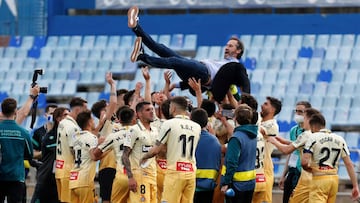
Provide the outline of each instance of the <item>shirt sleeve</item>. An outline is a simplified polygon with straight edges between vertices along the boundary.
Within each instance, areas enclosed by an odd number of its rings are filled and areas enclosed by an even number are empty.
[[[25,136],[25,149],[24,158],[25,160],[29,160],[33,158],[33,148],[32,143],[30,137],[30,135],[31,134],[27,133],[23,136]]]
[[[161,142],[162,144],[166,144],[169,136],[170,131],[171,133],[171,128],[169,124],[169,122],[165,121],[162,125],[160,129],[159,136],[157,140]]]
[[[105,139],[104,142],[99,145],[98,148],[103,152],[105,152],[112,148],[112,147],[114,143],[114,133],[109,134]]]

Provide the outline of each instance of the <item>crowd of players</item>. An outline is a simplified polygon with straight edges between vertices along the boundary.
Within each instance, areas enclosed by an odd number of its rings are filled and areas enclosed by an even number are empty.
[[[101,100],[94,103],[89,110],[86,99],[78,97],[72,98],[67,108],[51,104],[45,109],[49,122],[35,131],[31,140],[28,132],[17,124],[23,121],[39,93],[39,86],[31,87],[28,101],[17,111],[17,101],[9,97],[1,103],[0,142],[0,202],[23,202],[25,176],[23,160],[35,158],[41,161],[37,167],[36,187],[31,202],[51,203],[55,202],[88,203],[97,201],[118,203],[129,202],[208,203],[237,202],[272,203],[272,189],[274,182],[274,171],[271,155],[275,147],[289,156],[281,183],[285,183],[284,202],[335,202],[338,188],[338,178],[337,173],[340,159],[343,159],[353,187],[351,197],[356,202],[359,198],[359,189],[353,166],[349,157],[349,150],[343,138],[325,129],[325,119],[321,113],[304,100],[296,103],[294,119],[299,123],[291,130],[290,141],[279,136],[279,128],[275,117],[281,110],[282,105],[279,99],[268,96],[259,109],[257,100],[248,92],[247,82],[237,84],[243,91],[241,95],[227,89],[220,94],[216,93],[217,100],[210,95],[208,99],[203,98],[203,88],[212,90],[217,71],[196,75],[185,75],[180,86],[190,88],[197,99],[197,105],[192,104],[187,97],[170,95],[171,89],[178,86],[171,84],[171,72],[166,71],[164,75],[165,85],[164,90],[151,92],[151,77],[147,66],[141,69],[145,83],[138,82],[134,90],[116,90],[116,82],[109,72],[105,77],[110,89],[110,101]],[[143,38],[137,39],[131,60],[136,61],[140,58],[149,63],[154,60],[140,51]],[[239,54],[244,51],[244,47],[235,45],[239,40],[231,39],[226,46],[225,57],[231,57],[232,52]],[[129,28],[137,27],[138,7],[132,7],[129,11]],[[237,67],[232,59],[217,64],[217,70],[231,64],[231,70]],[[95,193],[95,178],[99,180],[100,194]],[[163,55],[161,60],[186,60]],[[166,63],[180,74],[176,63],[172,64]],[[96,173],[98,160],[100,159],[97,178]],[[205,62],[199,62],[199,66]]]

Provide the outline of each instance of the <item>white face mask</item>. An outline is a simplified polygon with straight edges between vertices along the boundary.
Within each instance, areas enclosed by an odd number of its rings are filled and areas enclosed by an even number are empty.
[[[295,122],[298,123],[303,123],[304,121],[304,116],[302,115],[295,114],[294,117]]]

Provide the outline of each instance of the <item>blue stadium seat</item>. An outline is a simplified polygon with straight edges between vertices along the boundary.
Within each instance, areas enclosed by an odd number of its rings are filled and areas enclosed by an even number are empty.
[[[33,46],[34,42],[34,36],[26,36],[22,37],[22,39],[21,48],[25,49],[29,49]]]
[[[347,83],[358,83],[359,79],[358,81],[358,77],[359,71],[358,70],[350,69],[352,70],[348,70],[345,74],[345,78],[344,82]]]
[[[69,79],[71,80],[67,80],[64,84],[63,90],[62,94],[65,95],[72,95],[76,94],[77,86],[77,80]]]
[[[24,60],[22,59],[13,59],[11,63],[11,71],[15,70],[19,72],[21,72],[23,68]]]
[[[41,48],[45,46],[46,46],[47,41],[47,37],[45,36],[35,36],[34,38],[33,47]]]
[[[65,59],[61,61],[60,66],[60,70],[66,71],[70,71],[73,67],[73,60],[67,60]]]
[[[83,71],[80,73],[80,77],[79,82],[81,84],[91,84],[93,80],[93,72],[87,71]]]
[[[245,59],[244,63],[243,63],[247,70],[255,70],[255,69],[257,66],[257,62],[255,58],[247,58],[249,57],[245,58]]]
[[[348,122],[350,124],[358,124],[358,123],[360,119],[360,109],[358,105],[356,108],[352,108],[349,113],[349,117]]]
[[[70,43],[70,36],[59,36],[58,40],[58,44],[56,45],[55,43],[55,46],[62,47],[69,47]]]
[[[41,49],[36,47],[34,47],[30,48],[27,52],[27,56],[25,57],[39,59],[41,54]]]
[[[325,96],[327,92],[328,83],[326,82],[319,82],[315,84],[314,90],[313,94],[316,95]]]
[[[68,78],[68,72],[64,70],[59,70],[55,72],[55,78],[53,79],[58,80],[66,81]]]
[[[313,55],[313,51],[311,47],[301,47],[300,51],[299,49],[298,57],[311,58]]]
[[[331,123],[333,121],[335,112],[333,108],[326,108],[324,107],[320,109],[327,122],[327,123]]]
[[[330,83],[329,84],[327,90],[327,96],[334,96],[339,97],[340,94],[341,96],[341,93],[342,83],[334,82]]]
[[[283,60],[285,56],[286,50],[285,48],[277,48],[279,49],[274,49],[273,52],[273,58],[271,59],[276,60]]]
[[[338,59],[335,64],[334,70],[341,70],[345,72],[346,72],[349,66],[349,62],[348,60],[344,60]]]
[[[86,35],[88,36],[84,36],[83,38],[82,45],[80,46],[87,48],[93,48],[93,47],[95,43],[96,37],[92,35]]]
[[[285,54],[285,60],[296,60],[298,58],[298,54],[299,48],[294,48],[296,47],[292,48],[294,47],[289,47],[289,50],[288,48]]]
[[[64,59],[71,60],[76,60],[77,58],[77,50],[75,49],[66,49],[66,52],[64,49],[64,56],[63,54]]]
[[[120,71],[124,69],[124,65],[123,61],[116,60],[115,62],[114,60],[111,64],[110,69],[111,72],[115,72]]]
[[[277,72],[275,71],[266,71],[265,69],[266,73],[265,75],[264,73],[263,82],[263,83],[267,85],[270,84],[276,84],[277,80]]]
[[[324,48],[320,48],[316,47],[317,48],[314,48],[312,57],[315,58],[320,58],[322,59],[325,55],[326,52]]]
[[[293,48],[300,49],[301,45],[302,47],[303,35],[291,35],[291,37],[289,45],[288,49],[289,48]]]
[[[282,70],[277,72],[277,76],[276,83],[288,83],[290,78],[290,75],[291,71],[289,70]]]
[[[50,47],[48,48],[57,47],[59,42],[59,37],[57,36],[49,36],[47,39],[45,47]],[[63,42],[64,38],[63,40],[62,38],[62,44]]]
[[[292,60],[287,59],[283,60],[281,65],[281,69],[286,69],[290,70],[294,69],[295,65],[295,60]]]
[[[338,171],[338,176],[340,180],[350,180],[349,176],[348,175],[347,171],[344,165],[340,165]]]
[[[299,84],[296,84],[293,83],[289,84],[286,90],[286,94],[289,95],[294,96],[298,95],[299,91]]]
[[[344,83],[342,86],[340,98],[341,97],[353,96],[355,94],[356,96],[356,93],[354,93],[355,89],[355,84]]]
[[[170,43],[169,47],[174,50],[182,50],[184,43],[185,38],[184,34],[179,33],[177,34],[173,34],[171,37]]]
[[[276,48],[275,50],[281,48],[283,49],[288,47],[289,46],[290,38],[291,38],[290,35],[279,35],[277,43]]]
[[[28,86],[26,86],[30,83],[29,81],[17,80],[15,80],[17,81],[12,84],[14,85],[11,93],[11,94],[20,95],[25,94],[23,93],[28,91]]]
[[[187,34],[186,33],[184,42],[183,47],[183,49],[186,50],[196,50],[197,44],[197,35],[195,34]]]
[[[209,46],[198,46],[196,54],[196,57],[195,58],[200,60],[203,59],[207,59],[208,57],[209,50]]]
[[[281,111],[277,117],[277,119],[284,121],[287,121],[288,123],[292,121],[293,115],[293,111],[294,107],[283,107],[281,110]]]
[[[330,35],[328,47],[335,47],[337,48],[341,46],[342,42],[343,35],[341,34],[333,34],[331,35]]]
[[[348,110],[350,109],[352,100],[352,96],[342,96],[344,97],[339,97],[338,100],[337,105],[338,107],[343,109]]]
[[[17,48],[13,47],[9,47],[5,48],[3,56],[4,58],[8,58],[11,59],[16,57],[16,52]]]
[[[96,72],[96,71],[98,67],[98,60],[94,59],[95,60],[90,59],[88,60],[87,60],[85,64],[86,64],[85,67],[86,69],[91,70],[95,72]]]
[[[74,69],[67,73],[67,80],[72,81],[72,80],[77,81],[79,80],[81,71],[79,70]],[[65,85],[66,87],[66,82]],[[65,87],[64,90],[65,92]],[[76,87],[76,84],[75,85]]]
[[[318,71],[314,70],[310,68],[309,69],[306,73],[305,71],[303,82],[306,83],[315,83],[317,80],[318,75]]]
[[[345,140],[347,144],[350,149],[357,149],[359,141],[359,132],[347,132],[345,138]]]
[[[266,96],[272,95],[273,85],[269,84],[263,84],[261,87],[259,95]]]
[[[254,68],[260,69],[264,69],[269,71],[273,71],[269,69],[268,68],[268,61],[267,59],[259,58],[257,62],[256,60],[256,67],[253,68],[256,69]]]
[[[320,59],[322,62],[321,66],[322,68],[320,69],[327,70],[335,70],[335,60],[333,59],[323,59],[325,60]]]
[[[72,48],[80,48],[82,43],[82,36],[76,35],[72,36],[70,38],[69,46]]]
[[[344,81],[345,76],[345,72],[342,70],[335,70],[334,69],[332,78],[331,82],[336,82],[343,83]]]
[[[261,85],[260,83],[256,82],[251,82],[251,94],[256,95],[258,95],[260,93]]]
[[[252,35],[240,35],[240,38],[239,38],[243,43],[245,47],[245,49],[250,48],[248,47],[252,47],[251,46]]]
[[[48,93],[46,94],[51,95],[62,95],[63,91],[64,81],[54,80],[55,81],[51,81],[51,84],[50,82],[48,88]]]
[[[19,72],[18,73],[17,79],[23,81],[31,81],[32,79],[33,71],[31,70],[22,70]]]
[[[116,35],[115,36],[111,36],[109,37],[107,47],[110,48],[118,48],[120,44],[120,36]]]
[[[330,70],[321,70],[318,76],[317,81],[322,82],[331,82],[333,77],[332,71]]]
[[[316,35],[312,34],[306,34],[305,36],[304,34],[302,45],[302,47],[309,48],[314,48],[315,46]]]
[[[291,71],[290,75],[290,79],[291,83],[296,84],[301,84],[303,83],[304,71],[302,70],[293,70],[295,71]]]
[[[296,71],[305,73],[307,71],[309,62],[309,58],[300,58],[296,61],[294,69]]]
[[[253,35],[251,45],[250,47],[253,48],[263,48],[264,41],[265,37],[264,35]]]
[[[321,107],[327,108],[337,109],[335,108],[337,105],[337,100],[338,96],[334,95],[330,96],[328,96],[324,97],[323,106]]]
[[[101,49],[93,48],[95,49],[91,49],[88,57],[91,59],[98,60],[102,58],[102,51]]]
[[[337,59],[338,57],[338,49],[340,48],[336,47],[328,47],[326,51],[325,58],[326,59]]]
[[[254,82],[258,82],[258,83],[262,84],[263,82],[265,71],[261,69],[255,69],[252,73],[250,81]]]
[[[111,65],[111,62],[108,60],[100,60],[98,63],[98,69],[101,70],[109,70]]]
[[[252,48],[246,52],[246,57],[249,58],[255,58],[255,59],[259,58],[260,50],[260,48]]]
[[[265,48],[260,51],[260,55],[259,58],[267,60],[269,60],[273,59],[272,53],[272,49],[267,47],[263,47]]]
[[[120,46],[123,48],[131,48],[133,47],[134,39],[133,35],[123,35],[120,39]]]
[[[300,84],[300,88],[299,93],[302,94],[312,95],[314,91],[314,84],[312,83],[300,83],[302,84],[298,83]]]
[[[94,47],[97,48],[106,48],[107,46],[108,40],[108,36],[106,35],[99,35],[98,37],[97,35],[94,43]]]
[[[278,39],[277,35],[266,35],[264,41],[263,47],[267,49],[271,49],[275,48],[277,41],[277,37]]]
[[[64,49],[62,48],[57,48],[53,50],[52,58],[54,59],[58,59],[60,60],[64,58]]]
[[[274,87],[272,93],[273,96],[277,98],[281,98],[288,95],[286,95],[287,88],[287,84],[285,83],[274,83]]]
[[[81,49],[77,51],[77,54],[75,54],[76,58],[81,60],[85,60],[89,58],[89,50],[85,49]]]
[[[355,42],[355,35],[353,34],[344,34],[343,37],[341,46],[344,47],[353,47]]]
[[[356,45],[353,49],[351,59],[354,60],[360,60],[360,47],[356,47]],[[360,39],[359,40],[360,42]]]
[[[323,96],[315,95],[314,95],[310,97],[310,102],[313,108],[320,109],[323,107]],[[326,99],[325,97],[324,101]]]
[[[329,40],[329,35],[327,34],[319,34],[316,39],[315,46],[319,48],[327,48]]]
[[[216,60],[219,60],[223,58],[224,57],[220,55],[222,50],[222,47],[220,46],[210,46],[208,56],[208,58]]]
[[[8,46],[11,47],[20,47],[22,43],[22,37],[20,36],[11,36],[11,38],[10,38]]]
[[[356,59],[358,60],[353,60],[350,62],[349,69],[359,69],[360,65],[360,59]]]
[[[340,47],[338,54],[338,59],[345,60],[350,60],[351,58],[351,56],[353,48],[351,47]]]

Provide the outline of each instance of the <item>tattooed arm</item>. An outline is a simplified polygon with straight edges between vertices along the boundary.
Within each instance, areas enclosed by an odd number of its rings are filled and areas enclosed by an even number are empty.
[[[128,177],[128,181],[129,189],[134,192],[138,191],[137,190],[137,183],[133,176],[131,169],[131,165],[130,161],[129,156],[132,150],[130,147],[124,146],[124,149],[122,157],[122,162],[124,166]]]

